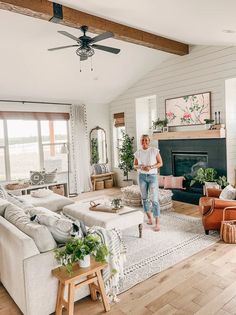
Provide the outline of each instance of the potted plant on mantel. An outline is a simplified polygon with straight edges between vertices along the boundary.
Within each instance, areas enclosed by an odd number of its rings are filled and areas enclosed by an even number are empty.
[[[129,172],[133,170],[134,153],[133,146],[134,141],[134,137],[130,137],[128,134],[123,131],[122,132],[122,144],[120,148],[118,148],[120,162],[118,166],[123,172],[124,177],[127,177],[120,184],[121,187],[124,187],[129,186],[133,184],[133,180],[129,180]]]
[[[207,130],[211,129],[214,122],[214,120],[212,119],[204,119],[205,123],[205,127]]]
[[[102,262],[106,262],[106,258],[108,255],[108,249],[106,245],[102,244],[100,238],[97,236],[92,234],[88,234],[82,238],[73,237],[68,240],[64,247],[56,249],[54,252],[56,260],[62,265],[65,266],[68,272],[71,272],[73,263],[78,262],[81,268],[86,268],[90,266],[90,259],[91,255],[94,256],[96,261]]]
[[[159,118],[154,121],[152,121],[152,129],[154,133],[157,132],[159,132],[168,131],[168,119],[166,118],[162,120]]]

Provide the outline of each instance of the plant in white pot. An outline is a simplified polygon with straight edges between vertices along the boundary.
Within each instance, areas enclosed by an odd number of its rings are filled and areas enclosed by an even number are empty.
[[[67,242],[64,247],[55,250],[55,258],[61,265],[66,266],[68,272],[71,272],[73,263],[78,262],[81,268],[86,268],[90,266],[90,256],[94,256],[96,261],[102,262],[106,262],[106,258],[109,253],[107,246],[102,243],[99,237],[88,233],[85,237],[81,238],[70,238]]]
[[[119,150],[119,158],[120,162],[118,166],[123,172],[125,178],[127,179],[124,179],[120,186],[125,187],[133,184],[133,181],[129,179],[129,172],[133,170],[134,153],[133,146],[134,141],[134,137],[130,137],[128,134],[123,131],[122,134],[122,144],[120,148],[118,148]]]

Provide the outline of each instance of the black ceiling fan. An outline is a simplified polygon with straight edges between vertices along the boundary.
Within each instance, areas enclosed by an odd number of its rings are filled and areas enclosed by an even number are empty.
[[[76,49],[76,54],[79,56],[81,61],[87,60],[89,56],[90,57],[94,55],[94,49],[98,49],[104,51],[115,54],[118,54],[121,50],[116,48],[100,45],[94,44],[97,42],[114,36],[112,32],[106,32],[96,36],[92,38],[86,35],[87,30],[88,32],[88,28],[85,24],[79,28],[83,33],[83,35],[79,37],[78,38],[71,34],[65,31],[59,31],[57,32],[72,39],[76,41],[77,43],[78,44],[71,45],[52,48],[48,49],[48,51],[53,51],[67,48],[72,47],[78,47],[77,51]]]

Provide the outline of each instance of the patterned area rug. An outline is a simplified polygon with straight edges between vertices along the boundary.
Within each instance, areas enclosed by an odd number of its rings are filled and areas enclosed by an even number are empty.
[[[172,212],[161,212],[161,231],[157,232],[154,232],[152,227],[144,223],[143,238],[141,239],[137,238],[138,232],[138,227],[133,227],[128,229],[123,232],[123,238],[127,248],[127,262],[125,263],[124,278],[120,286],[120,294],[137,284],[185,259],[197,253],[215,243],[219,240],[219,236],[217,233],[206,236],[202,226],[201,219],[188,216]]]

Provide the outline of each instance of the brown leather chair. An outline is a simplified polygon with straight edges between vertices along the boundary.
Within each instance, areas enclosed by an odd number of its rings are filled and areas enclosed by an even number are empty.
[[[225,220],[236,220],[236,200],[225,200],[219,199],[219,196],[221,192],[222,191],[220,189],[210,188],[207,189],[207,197],[201,197],[199,201],[199,209],[202,216],[202,221],[205,231],[205,232],[208,236],[210,230],[220,230],[221,223],[223,216],[223,209],[228,207],[232,207],[232,209],[227,209]]]

